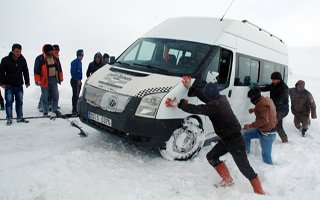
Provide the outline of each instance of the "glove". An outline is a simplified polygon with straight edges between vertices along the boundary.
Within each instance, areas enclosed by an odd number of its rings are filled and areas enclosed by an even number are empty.
[[[182,83],[184,86],[184,87],[188,89],[190,87],[191,81],[191,76],[190,76],[184,75],[186,76],[182,76]]]
[[[251,125],[249,124],[245,124],[243,129],[245,130],[245,131],[250,129],[251,127]]]
[[[177,106],[179,108],[181,108],[182,104],[188,104],[188,100],[184,99],[181,99]]]
[[[188,97],[192,97],[196,96],[196,92],[197,88],[195,86],[191,86],[189,89],[188,94],[187,93]]]
[[[177,100],[175,96],[173,99],[169,98],[166,99],[165,102],[166,107],[177,107]]]

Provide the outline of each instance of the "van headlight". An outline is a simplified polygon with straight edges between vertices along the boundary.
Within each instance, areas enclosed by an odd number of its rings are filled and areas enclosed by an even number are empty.
[[[158,94],[153,94],[143,97],[136,111],[135,115],[138,116],[151,118],[155,118],[156,115],[159,107],[163,98],[166,94],[167,93],[156,93]]]

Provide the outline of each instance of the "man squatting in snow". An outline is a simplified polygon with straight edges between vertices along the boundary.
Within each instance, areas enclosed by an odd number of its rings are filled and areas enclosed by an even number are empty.
[[[238,120],[234,114],[228,101],[225,95],[220,95],[218,87],[215,83],[209,83],[203,88],[191,86],[188,93],[188,96],[196,96],[206,104],[197,105],[189,104],[186,99],[181,99],[179,104],[177,106],[184,111],[189,113],[206,115],[210,118],[216,134],[221,138],[216,145],[209,151],[206,157],[209,163],[216,169],[217,173],[221,176],[222,180],[217,186],[227,186],[233,184],[233,180],[224,162],[219,159],[222,156],[229,152],[232,156],[241,173],[248,179],[249,179],[255,193],[264,195],[265,193],[261,185],[261,183],[257,175],[252,168],[247,158],[245,147],[245,142],[241,133],[241,126]],[[183,84],[188,88],[188,83],[183,80]]]

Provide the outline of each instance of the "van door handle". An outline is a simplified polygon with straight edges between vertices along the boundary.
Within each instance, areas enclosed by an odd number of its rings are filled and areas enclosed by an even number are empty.
[[[229,99],[230,98],[232,94],[232,90],[229,90],[228,95]]]

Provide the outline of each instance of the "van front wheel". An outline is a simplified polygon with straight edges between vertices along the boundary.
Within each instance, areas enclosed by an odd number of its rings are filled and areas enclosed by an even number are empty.
[[[183,120],[182,126],[175,130],[170,138],[166,143],[166,146],[160,150],[161,155],[166,159],[171,160],[186,160],[196,156],[203,146],[205,139],[205,135],[203,130],[202,125],[195,117],[189,117]]]

